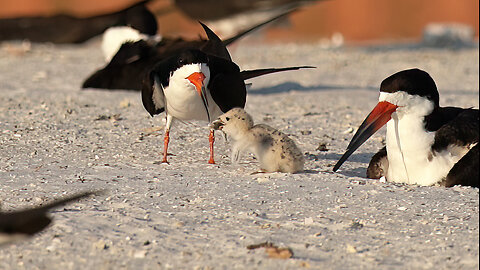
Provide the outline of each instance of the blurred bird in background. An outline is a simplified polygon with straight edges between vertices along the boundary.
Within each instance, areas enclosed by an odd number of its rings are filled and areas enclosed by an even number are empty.
[[[277,16],[238,33],[232,37],[221,41],[223,45],[213,45],[206,39],[202,37],[194,40],[188,40],[181,37],[164,37],[158,41],[154,39],[142,39],[137,41],[125,40],[110,62],[103,68],[96,71],[87,78],[83,83],[82,88],[112,89],[141,90],[142,86],[142,82],[146,75],[153,67],[157,63],[167,58],[184,50],[191,49],[204,49],[208,47],[219,46],[218,50],[223,51],[230,45],[244,36],[254,31],[267,24],[271,23],[284,17],[295,11],[291,10]],[[120,39],[117,43],[122,42]]]
[[[108,28],[114,26],[129,26],[140,33],[150,35],[155,35],[158,30],[156,18],[145,6],[146,1],[141,1],[122,10],[107,14],[82,18],[64,14],[49,16],[38,16],[26,17],[6,18],[0,19],[0,40],[21,40],[26,39],[35,42],[70,43],[80,43],[92,38],[103,33]]]
[[[438,0],[433,6],[429,0],[358,0],[354,1],[294,0],[227,0],[223,1],[207,0],[152,0],[148,1],[130,0],[66,0],[62,1],[50,0],[22,0],[23,6],[16,0],[0,0],[0,40],[19,39],[28,39],[35,42],[34,37],[29,38],[24,28],[36,27],[29,33],[44,37],[42,42],[81,42],[87,38],[72,39],[81,32],[102,28],[98,35],[112,25],[112,20],[96,20],[102,18],[118,18],[118,13],[127,10],[129,6],[142,5],[155,16],[160,26],[158,33],[167,36],[180,36],[190,39],[196,38],[199,31],[197,20],[208,24],[218,35],[228,37],[290,9],[301,7],[301,11],[288,16],[288,20],[283,20],[255,37],[257,40],[274,42],[319,42],[327,47],[338,47],[345,43],[354,44],[380,44],[414,42],[419,42],[423,45],[436,47],[441,46],[455,47],[469,45],[478,38],[478,1],[460,1]],[[130,24],[124,21],[114,19],[113,24],[117,26]],[[78,23],[83,24],[85,29],[78,29]],[[146,30],[136,29],[145,35]],[[32,26],[31,20],[39,22]],[[52,36],[62,39],[57,41]],[[405,21],[399,18],[410,18]]]

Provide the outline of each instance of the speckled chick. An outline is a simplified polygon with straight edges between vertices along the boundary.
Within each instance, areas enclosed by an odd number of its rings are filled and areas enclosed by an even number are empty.
[[[254,125],[252,117],[244,110],[240,108],[234,108],[220,116],[217,120],[212,123],[213,128],[222,131],[232,138],[233,142],[232,155],[232,162],[237,162],[240,156],[240,152],[247,150],[253,153],[260,162],[261,170],[267,172],[280,172],[295,173],[303,170],[304,158],[302,153],[293,140],[281,132],[267,125],[261,124]]]

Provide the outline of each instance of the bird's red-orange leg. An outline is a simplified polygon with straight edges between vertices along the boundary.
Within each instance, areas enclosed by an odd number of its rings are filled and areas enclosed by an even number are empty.
[[[215,164],[214,157],[214,143],[215,139],[214,134],[214,130],[210,130],[209,138],[210,148],[210,158],[208,162],[210,164]]]
[[[166,117],[166,121],[164,135],[164,150],[162,163],[168,163],[167,158],[168,145],[170,140],[169,136],[169,132],[173,122],[173,118],[171,115],[167,114]]]
[[[169,130],[165,131],[164,140],[164,150],[162,163],[168,163],[167,159],[167,155],[168,145],[170,139],[169,138],[169,131],[167,131]]]

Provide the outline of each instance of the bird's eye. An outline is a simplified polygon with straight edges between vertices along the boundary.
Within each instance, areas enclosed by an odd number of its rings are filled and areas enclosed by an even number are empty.
[[[229,121],[231,119],[228,117],[226,117],[226,121]]]
[[[178,61],[179,64],[184,64],[185,62],[186,61],[182,58],[178,59]]]

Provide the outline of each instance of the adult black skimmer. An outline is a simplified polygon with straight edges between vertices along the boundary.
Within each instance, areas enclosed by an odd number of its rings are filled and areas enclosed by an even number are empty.
[[[39,17],[29,17],[0,19],[0,40],[20,40],[27,39],[33,42],[73,43],[80,43],[85,41],[104,32],[108,27],[123,25],[128,25],[142,33],[149,35],[155,35],[157,32],[157,22],[155,16],[144,5],[150,0],[142,1],[120,11],[108,14],[82,18],[66,15],[62,15]]]
[[[188,49],[199,49],[215,55],[221,52],[225,56],[226,46],[230,45],[246,35],[258,29],[295,11],[296,10],[290,10],[241,32],[228,39],[221,41],[222,44],[209,42],[209,40],[201,38],[197,40],[185,40],[181,38],[173,38],[163,37],[160,41],[149,39],[123,43],[118,51],[107,65],[91,74],[82,84],[82,88],[111,89],[120,89],[141,91],[142,87],[142,82],[150,70],[159,62],[171,56]]]
[[[427,72],[417,69],[411,69],[398,72],[385,79],[381,84],[379,102],[361,125],[348,146],[346,152],[332,169],[336,171],[350,155],[372,135],[385,124],[387,124],[386,146],[375,155],[370,162],[367,172],[367,178],[380,178],[384,176],[387,181],[428,186],[438,184],[449,187],[455,185],[479,186],[479,151],[478,147],[479,133],[479,109],[465,109],[454,107],[439,107],[439,95],[435,82]]]
[[[244,108],[246,100],[246,91],[245,80],[270,73],[305,68],[311,68],[310,66],[275,68],[242,71],[232,60],[228,51],[218,36],[204,24],[202,25],[209,39],[202,48],[202,50],[186,50],[158,63],[143,81],[142,99],[145,109],[153,116],[162,112],[166,111],[166,118],[163,162],[167,163],[167,154],[170,128],[174,119],[187,121],[192,120],[201,120],[209,122],[213,119],[235,107]],[[209,137],[210,147],[210,156],[209,163],[214,164],[213,152],[214,132],[211,128]]]
[[[48,204],[29,209],[12,212],[0,212],[0,245],[31,236],[45,229],[53,220],[46,214],[50,209],[61,206],[66,204],[97,193],[95,192],[86,192],[75,195],[54,201]]]
[[[221,130],[233,139],[232,157],[232,163],[238,162],[241,151],[248,150],[253,153],[260,163],[261,172],[278,172],[295,173],[303,170],[304,162],[304,156],[293,140],[283,133],[265,124],[254,124],[252,117],[243,109],[239,108],[233,108],[213,122],[212,127],[216,130]]]

